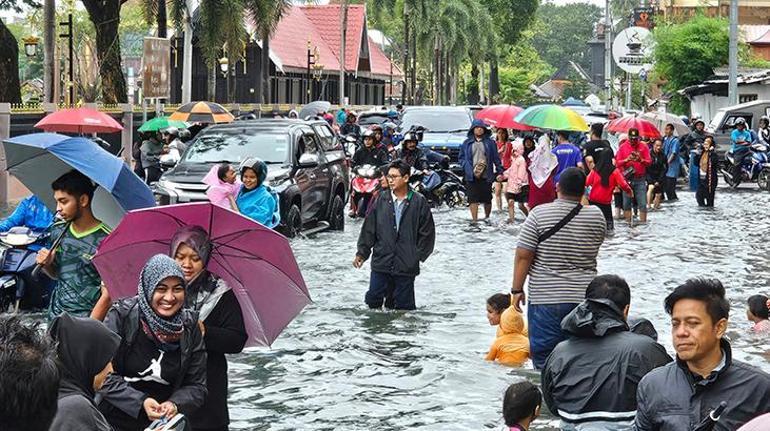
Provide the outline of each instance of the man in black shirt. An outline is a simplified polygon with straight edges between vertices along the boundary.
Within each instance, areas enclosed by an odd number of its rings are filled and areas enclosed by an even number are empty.
[[[599,123],[595,123],[591,125],[591,132],[590,141],[583,146],[584,165],[588,171],[592,170],[598,154],[599,153],[606,149],[612,150],[608,140],[602,139],[603,129],[603,124]]]

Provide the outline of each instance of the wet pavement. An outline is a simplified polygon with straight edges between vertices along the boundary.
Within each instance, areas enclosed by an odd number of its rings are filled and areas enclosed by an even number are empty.
[[[408,313],[369,311],[362,302],[368,283],[368,264],[358,271],[351,267],[360,221],[349,221],[344,232],[327,232],[308,239],[296,239],[292,244],[314,301],[281,335],[271,349],[259,349],[231,357],[230,409],[233,429],[283,430],[502,429],[502,393],[509,383],[525,378],[539,383],[539,376],[528,363],[522,370],[485,362],[483,358],[496,332],[486,321],[485,300],[491,294],[510,290],[513,253],[521,220],[507,226],[503,213],[493,213],[492,224],[470,229],[468,210],[434,211],[437,234],[436,251],[424,265],[415,285],[418,311]],[[666,294],[690,276],[719,277],[727,287],[732,309],[728,334],[733,342],[734,357],[770,370],[764,351],[770,349],[767,342],[748,333],[745,301],[750,295],[769,292],[768,242],[770,193],[748,188],[735,191],[719,188],[714,209],[699,209],[691,192],[680,192],[680,200],[650,214],[650,224],[630,229],[620,222],[615,237],[607,240],[599,255],[599,272],[621,274],[632,287],[631,316],[645,316],[655,324],[662,344],[672,353],[669,322],[661,304]],[[532,430],[556,430],[557,422],[545,411]]]

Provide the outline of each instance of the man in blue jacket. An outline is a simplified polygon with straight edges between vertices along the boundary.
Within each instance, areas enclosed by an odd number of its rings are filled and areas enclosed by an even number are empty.
[[[492,183],[496,180],[501,181],[503,169],[495,142],[491,138],[491,132],[482,120],[474,120],[468,132],[468,137],[461,146],[459,156],[459,162],[463,168],[468,200],[473,224],[478,222],[478,210],[479,204],[484,204],[485,218],[489,218],[492,207]]]
[[[21,201],[11,215],[0,223],[0,232],[5,232],[14,227],[20,226],[27,227],[34,231],[41,232],[47,230],[54,219],[54,215],[37,196],[31,195]]]

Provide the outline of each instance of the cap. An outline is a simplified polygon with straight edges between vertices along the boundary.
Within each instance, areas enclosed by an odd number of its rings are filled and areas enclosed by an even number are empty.
[[[639,133],[638,129],[634,128],[630,128],[628,132],[628,139],[638,139],[639,137]]]

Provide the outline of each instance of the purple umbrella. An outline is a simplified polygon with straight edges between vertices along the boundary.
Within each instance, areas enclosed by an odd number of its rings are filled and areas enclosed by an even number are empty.
[[[202,202],[143,209],[129,212],[99,247],[93,261],[113,299],[137,295],[140,271],[150,257],[159,253],[168,254],[172,237],[179,227],[187,225],[201,225],[209,234],[214,248],[206,269],[224,279],[234,291],[241,307],[249,337],[246,346],[264,345],[269,346],[294,317],[311,301],[307,288],[287,239],[280,234],[252,220],[230,210]]]

